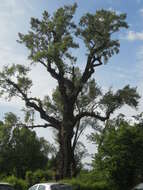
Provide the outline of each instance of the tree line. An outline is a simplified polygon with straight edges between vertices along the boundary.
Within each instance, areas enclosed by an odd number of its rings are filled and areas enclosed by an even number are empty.
[[[141,114],[134,117],[134,122],[127,120],[123,114],[119,114],[118,116],[107,121],[104,125],[100,123],[92,123],[93,132],[87,137],[90,142],[95,144],[95,152],[92,159],[91,169],[87,171],[81,161],[87,153],[85,148],[81,143],[77,147],[76,154],[77,173],[76,178],[66,181],[70,183],[78,190],[79,188],[84,189],[119,190],[123,189],[130,190],[137,184],[142,182],[143,178],[143,115]],[[6,113],[3,121],[0,122],[0,180],[4,180],[14,184],[18,189],[25,190],[30,186],[36,183],[54,180],[58,180],[57,171],[57,166],[58,152],[55,146],[47,141],[43,138],[39,138],[34,131],[24,126],[23,127],[19,126],[19,118],[11,113]]]

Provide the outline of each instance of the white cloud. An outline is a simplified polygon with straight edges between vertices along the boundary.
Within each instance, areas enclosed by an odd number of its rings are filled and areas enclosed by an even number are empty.
[[[140,15],[143,16],[143,8],[139,10]]]
[[[140,4],[141,2],[141,0],[137,0],[137,3]]]
[[[121,36],[121,39],[125,39],[129,41],[133,41],[140,40],[142,41],[143,39],[143,30],[142,32],[130,31],[124,36]]]
[[[118,15],[120,15],[122,12],[113,8],[114,7],[111,7],[107,10],[114,12]]]

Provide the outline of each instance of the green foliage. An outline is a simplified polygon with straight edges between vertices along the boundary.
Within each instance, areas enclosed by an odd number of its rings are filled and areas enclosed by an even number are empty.
[[[26,173],[25,179],[28,184],[28,186],[31,186],[37,183],[43,182],[50,181],[53,179],[53,171],[47,170],[48,171],[44,170],[39,170],[41,169],[34,171],[36,172],[28,171]]]
[[[34,112],[35,113],[33,109],[27,109],[23,108],[22,110],[24,113],[24,122],[28,125],[34,125],[35,116]]]
[[[27,190],[28,186],[27,182],[25,180],[19,179],[12,175],[13,176],[9,176],[3,179],[3,181],[7,182],[13,185],[16,190]]]
[[[62,115],[63,111],[63,103],[61,95],[58,86],[54,91],[52,95],[53,102],[56,108],[56,110],[57,114],[59,111],[59,116]]]
[[[109,113],[113,113],[116,110],[120,108],[125,104],[126,104],[132,107],[136,108],[138,104],[139,99],[140,97],[136,90],[136,88],[132,88],[128,85],[126,86],[122,89],[120,89],[116,92],[115,93],[111,90],[110,90],[106,93],[105,94],[101,99],[100,102],[100,107],[103,109],[105,109],[107,114]]]
[[[7,182],[13,185],[16,190],[26,190],[31,186],[37,183],[40,183],[50,181],[53,179],[53,173],[52,171],[40,170],[41,169],[34,171],[36,172],[28,171],[26,172],[25,179],[17,178],[17,177],[13,175],[5,177],[0,178],[2,181]]]
[[[105,10],[101,9],[103,10],[99,10],[94,14],[92,14],[88,13],[80,19],[79,27],[77,31],[77,35],[79,35],[83,39],[88,50],[88,51],[93,53],[94,55],[95,51],[97,56],[99,57],[103,56],[105,61],[106,62],[115,52],[115,54],[119,52],[119,41],[114,39],[111,39],[111,35],[116,32],[118,32],[120,28],[127,28],[128,26],[126,22],[125,21],[126,15],[124,14],[117,15],[115,12],[113,12]]]
[[[0,85],[2,88],[1,93],[0,91],[1,97],[4,93],[6,96],[6,98],[10,100],[13,97],[18,95],[19,91],[18,88],[16,91],[15,86],[12,85],[15,83],[10,83],[8,88],[7,84],[9,83],[10,79],[11,78],[17,82],[17,84],[21,90],[22,92],[27,94],[28,90],[30,89],[32,85],[32,81],[27,77],[27,75],[30,70],[29,68],[24,66],[25,65],[16,64],[18,65],[13,64],[12,66],[4,66],[3,70],[4,71],[0,72]]]
[[[43,145],[39,139],[36,136],[35,132],[33,132],[26,128],[22,128],[20,131],[17,127],[13,132],[13,136],[11,140],[11,144],[14,145],[15,145],[12,149],[15,168],[16,176],[23,177],[24,177],[26,171],[30,169],[33,171],[36,169],[45,167],[48,160],[47,157],[44,152]]]
[[[73,186],[73,190],[111,190],[110,186],[105,182],[103,181],[98,182],[94,182],[90,183],[88,180],[90,179],[88,178],[87,177],[85,181],[82,180],[82,178],[78,179],[74,179],[74,178],[72,180],[68,180],[64,181],[66,180],[63,181],[70,184]]]
[[[27,181],[29,187],[33,185],[34,185],[33,174],[33,172],[31,171],[27,171],[25,177],[26,182]]]
[[[67,58],[73,61],[74,61],[74,59],[68,51],[71,48],[77,48],[79,44],[77,44],[73,41],[72,32],[75,28],[75,24],[72,21],[73,15],[76,9],[76,4],[72,6],[66,6],[63,8],[59,8],[54,14],[52,18],[46,10],[43,14],[43,16],[42,20],[37,19],[33,18],[31,20],[31,31],[26,35],[19,33],[20,40],[18,41],[21,43],[25,43],[30,52],[29,58],[37,62],[41,59],[50,60],[50,62],[52,61],[56,61],[56,60],[59,56],[62,58],[66,57]],[[59,64],[63,67],[63,64],[60,60]]]
[[[21,128],[21,124],[19,120],[15,115],[11,113],[7,113],[6,115],[5,113],[5,118],[4,122],[1,122],[0,127],[0,168],[1,174],[7,175],[9,174],[13,174],[18,177],[24,178],[25,176],[26,171],[30,170],[33,171],[44,168],[46,167],[49,159],[49,154],[54,155],[55,155],[55,148],[48,142],[45,139],[37,137],[35,132],[31,130],[26,127]]]
[[[78,97],[77,101],[78,105],[81,110],[84,109],[84,110],[88,109],[88,107],[91,103],[92,105],[95,103],[93,103],[97,98],[101,97],[102,94],[101,89],[95,81],[96,80],[92,79],[88,81],[84,86],[81,92]]]
[[[78,141],[76,145],[74,155],[75,153],[75,159],[77,169],[76,167],[77,173],[81,172],[80,171],[84,166],[82,162],[83,159],[87,157],[85,156],[88,156],[88,152],[86,148],[86,147],[82,142]]]
[[[98,151],[95,155],[94,161],[93,163],[95,175],[99,172],[103,174],[105,179],[109,181],[115,189],[121,190],[124,189],[130,189],[136,184],[142,181],[143,175],[143,140],[143,129],[141,125],[136,125],[138,124],[131,125],[125,121],[123,120],[116,120],[114,121],[108,122],[106,125],[106,129],[100,134],[96,134],[95,139],[97,139],[98,145]]]
[[[75,42],[77,37],[83,39],[84,42],[87,48],[88,53],[96,57],[103,57],[105,61],[115,53],[119,53],[119,47],[120,45],[118,40],[112,38],[112,34],[118,32],[122,28],[127,28],[128,26],[125,20],[127,15],[123,14],[118,15],[112,11],[103,10],[99,10],[94,14],[88,13],[81,18],[78,24],[74,23],[73,19],[77,6],[75,3],[74,5],[70,6],[65,6],[58,9],[52,16],[46,11],[44,11],[42,19],[32,18],[31,21],[31,29],[27,35],[19,33],[19,42],[25,44],[29,51],[30,52],[29,57],[33,62],[40,62],[47,66],[51,64],[56,68],[64,75],[71,72],[71,65],[76,62],[76,58],[71,54],[71,50],[79,47],[79,44]],[[69,65],[67,60],[69,60],[70,65]]]

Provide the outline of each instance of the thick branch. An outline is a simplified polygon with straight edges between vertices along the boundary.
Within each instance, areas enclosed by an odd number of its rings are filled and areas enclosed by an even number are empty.
[[[95,43],[91,49],[87,59],[87,62],[83,73],[78,87],[76,90],[75,95],[75,101],[78,95],[81,91],[84,85],[92,75],[94,72],[95,71],[95,67],[101,66],[103,64],[101,60],[102,58],[102,56],[101,55],[96,57],[95,54],[96,54],[105,48],[107,44],[104,42],[100,47],[96,48],[95,47]],[[99,63],[96,63],[97,62]]]
[[[23,99],[27,99],[27,95],[20,89],[18,85],[9,79],[6,79],[6,82],[12,86],[22,95]]]
[[[59,73],[56,72],[55,69],[54,70],[51,66],[51,64],[49,61],[48,64],[46,64],[41,60],[38,61],[47,69],[47,70],[51,75],[53,78],[57,80],[59,85],[59,89],[61,93],[63,98],[68,102],[68,96],[66,92],[67,92],[67,88],[71,90],[72,92],[74,88],[74,83],[70,80],[69,79],[64,77],[64,73],[62,68],[60,67],[60,63],[58,64],[54,64],[57,66]]]
[[[19,127],[24,127],[33,129],[36,128],[41,128],[54,127],[52,124],[48,124],[38,125],[30,125],[22,124],[18,124]]]
[[[87,63],[84,71],[79,84],[78,88],[76,89],[75,96],[75,101],[78,95],[81,91],[84,85],[90,78],[94,72],[95,69],[94,68],[99,66],[103,64],[101,60],[101,57],[97,57],[93,56],[90,54],[88,57]],[[97,62],[99,63],[96,63]]]
[[[51,63],[49,61],[48,64],[45,64],[44,61],[40,60],[38,60],[47,70],[51,75],[54,79],[59,80],[59,74],[55,71],[56,70],[51,67]]]
[[[40,117],[46,121],[47,121],[53,125],[54,127],[54,128],[58,129],[60,126],[60,122],[53,117],[49,116],[44,110],[44,109],[36,104],[37,103],[31,102],[27,99],[26,101],[25,99],[25,103],[27,107],[31,107],[35,109],[36,111],[40,113]]]
[[[75,117],[75,122],[76,122],[83,118],[84,117],[91,117],[97,119],[101,121],[105,121],[109,119],[111,113],[109,113],[105,116],[100,116],[102,115],[97,114],[94,112],[88,112],[84,111],[86,112],[82,112]]]
[[[74,152],[78,139],[78,135],[80,124],[80,120],[79,120],[76,127],[76,131],[74,137],[72,148]]]
[[[101,57],[98,57],[93,59],[93,67],[98,67],[98,66],[101,66],[104,63],[101,61]],[[98,63],[95,63],[96,61],[98,61]],[[95,63],[95,64],[94,63]]]
[[[42,101],[38,102],[40,101],[34,98],[28,98],[27,95],[28,94],[26,94],[20,89],[18,85],[9,79],[7,79],[7,83],[14,87],[22,96],[24,101],[25,101],[25,105],[28,107],[35,108],[33,109],[40,113],[41,118],[50,123],[55,127],[53,128],[59,129],[60,127],[60,125],[61,123],[53,117],[49,116],[43,108],[41,102]],[[34,101],[37,101],[39,105],[37,105]],[[32,99],[33,101],[31,101]]]

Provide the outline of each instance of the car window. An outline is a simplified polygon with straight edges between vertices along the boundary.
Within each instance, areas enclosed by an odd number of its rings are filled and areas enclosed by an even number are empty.
[[[36,190],[38,185],[33,185],[35,186],[30,187],[28,190]]]
[[[46,187],[43,185],[39,185],[38,190],[46,190]]]
[[[14,190],[14,188],[12,186],[8,185],[0,185],[0,190]]]
[[[72,187],[70,185],[60,184],[55,184],[57,185],[52,185],[51,188],[51,190],[72,190]]]

